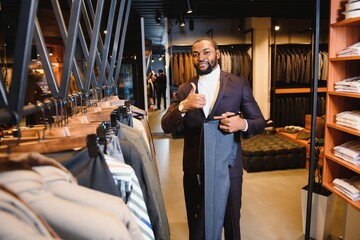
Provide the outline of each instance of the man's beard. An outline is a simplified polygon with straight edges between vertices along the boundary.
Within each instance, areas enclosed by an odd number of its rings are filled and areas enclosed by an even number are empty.
[[[217,62],[215,59],[213,66],[211,63],[213,62],[209,61],[211,62],[207,62],[208,66],[205,70],[203,70],[199,69],[198,65],[196,64],[194,64],[197,74],[201,76],[202,75],[206,75],[212,72],[214,68],[217,64]]]

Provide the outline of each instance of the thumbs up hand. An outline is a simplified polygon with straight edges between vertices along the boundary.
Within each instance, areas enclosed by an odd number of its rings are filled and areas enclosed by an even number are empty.
[[[206,98],[204,94],[200,94],[196,93],[196,85],[193,83],[191,83],[192,89],[191,89],[189,94],[186,99],[182,101],[182,103],[185,108],[185,109],[190,110],[204,107],[206,103]]]
[[[191,81],[192,90],[191,88],[190,94],[195,94],[196,92],[196,85],[192,82]]]

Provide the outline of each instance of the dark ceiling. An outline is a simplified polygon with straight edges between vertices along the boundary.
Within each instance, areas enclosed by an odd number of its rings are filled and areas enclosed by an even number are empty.
[[[163,19],[159,26],[155,20],[156,13],[159,12],[162,18],[165,17],[169,19],[177,19],[179,13],[183,14],[186,23],[190,19],[225,19],[227,18],[238,19],[250,17],[263,17],[299,19],[313,19],[316,11],[315,0],[221,0],[136,0],[132,0],[132,10],[137,12],[140,16],[144,17],[145,33],[146,38],[151,40],[154,47],[160,44],[164,30]],[[320,18],[328,18],[329,14],[329,0],[320,0]],[[186,12],[188,2],[194,12],[188,15]]]
[[[178,12],[185,12],[187,8],[187,3],[189,3],[193,11],[192,15],[196,18],[229,18],[252,17],[267,17],[290,18],[309,18],[313,16],[315,9],[315,0],[221,0],[223,1],[217,0],[132,0],[132,7],[146,19],[151,19],[153,20],[157,9],[162,15],[169,18],[176,18]],[[329,0],[320,0],[322,5],[321,8],[327,16],[328,14]]]
[[[315,12],[315,0],[221,0],[131,0],[131,16],[137,15],[144,18],[145,32],[145,38],[152,41],[152,45],[156,48],[161,48],[164,31],[164,17],[171,19],[177,19],[180,13],[182,14],[186,22],[190,19],[222,19],[227,18],[236,19],[240,19],[248,17],[261,17],[310,19],[314,18]],[[16,27],[17,13],[20,0],[0,0],[0,27],[1,33],[0,37],[4,38],[5,33],[8,40],[15,31],[10,29]],[[39,19],[43,18],[45,22],[43,32],[45,37],[61,40],[59,33],[51,27],[56,24],[52,9],[50,0],[39,0],[38,15]],[[329,10],[329,0],[320,0],[321,4],[321,18],[328,18]],[[130,41],[132,41],[131,37],[137,34],[130,34],[139,31],[138,27],[128,26],[128,30]],[[186,13],[187,3],[189,3],[194,13],[190,14]],[[157,24],[155,20],[156,12],[161,16],[160,24]],[[70,0],[57,0],[60,4],[66,6]],[[110,5],[110,0],[105,0],[105,7]],[[91,0],[96,7],[96,0]]]

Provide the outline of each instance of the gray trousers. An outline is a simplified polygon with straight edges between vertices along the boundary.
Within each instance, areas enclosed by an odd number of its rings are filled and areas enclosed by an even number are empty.
[[[237,143],[234,139],[234,133],[223,133],[218,129],[219,121],[215,120],[204,122],[203,128],[204,146],[204,164],[205,200],[205,239],[208,240],[212,239],[221,240],[222,230],[227,202],[228,198],[230,185],[229,172],[229,166],[233,165],[236,159]]]

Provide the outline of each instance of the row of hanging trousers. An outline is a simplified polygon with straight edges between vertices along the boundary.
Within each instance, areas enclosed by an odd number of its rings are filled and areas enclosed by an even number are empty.
[[[273,120],[277,127],[282,127],[291,125],[300,126],[305,126],[305,114],[311,114],[311,100],[310,96],[300,96],[296,97],[292,96],[285,96],[277,95],[275,103],[275,111],[276,113]],[[325,97],[320,95],[317,99],[317,116],[321,116],[325,114]]]

